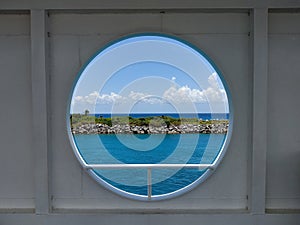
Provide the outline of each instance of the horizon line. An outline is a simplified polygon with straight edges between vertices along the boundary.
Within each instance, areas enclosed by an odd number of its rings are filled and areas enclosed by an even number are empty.
[[[198,112],[192,113],[194,112],[179,112],[181,113],[175,112],[130,112],[132,113],[120,112],[115,113],[107,112],[97,112],[93,113],[88,113],[89,115],[96,114],[122,114],[126,115],[133,114],[230,114],[230,112]],[[75,112],[71,113],[70,111],[70,114],[86,114],[83,112]]]

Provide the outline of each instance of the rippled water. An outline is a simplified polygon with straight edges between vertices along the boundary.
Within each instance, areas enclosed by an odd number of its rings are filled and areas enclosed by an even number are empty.
[[[129,164],[146,164],[169,163],[178,163],[182,164],[189,163],[212,163],[223,145],[226,135],[222,134],[162,134],[148,135],[144,134],[136,135],[129,134],[107,135],[108,134],[90,135],[74,135],[74,139],[79,151],[86,163],[91,164],[118,164],[122,163]],[[205,171],[200,171],[196,169],[152,169],[152,195],[160,195],[176,191],[190,184],[199,178]],[[134,194],[147,195],[147,169],[126,169],[118,170],[114,169],[112,170],[95,170],[98,176],[110,184],[120,189]]]

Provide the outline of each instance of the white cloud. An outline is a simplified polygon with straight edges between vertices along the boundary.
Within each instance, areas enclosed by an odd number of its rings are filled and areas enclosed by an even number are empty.
[[[218,82],[218,74],[214,73],[208,77],[208,82],[210,86],[207,88],[203,90],[196,89],[192,89],[186,85],[181,87],[172,86],[167,90],[163,93],[163,98],[169,101],[179,103],[189,103],[187,102],[197,103],[212,102],[216,103],[227,102],[227,99],[225,90],[220,88],[220,86]]]
[[[161,104],[165,101],[164,100],[158,96],[149,95],[145,93],[131,91],[128,96],[122,96],[113,92],[109,94],[101,94],[101,95],[96,91],[93,92],[85,96],[75,96],[72,102],[73,107],[75,105],[95,106],[95,104],[123,104],[121,103],[128,104],[133,101],[150,104]]]
[[[93,104],[96,100],[98,96],[98,94],[95,90],[95,92],[93,92],[86,96],[77,96],[74,98],[74,102],[75,104],[78,103],[84,103]]]
[[[98,95],[97,102],[98,103],[103,104],[116,103],[120,103],[126,99],[120,95],[113,92],[109,93],[111,94],[106,94]]]
[[[204,95],[203,92],[197,89],[191,89],[187,86],[179,87],[180,88],[173,86],[164,92],[163,97],[165,99],[168,101],[172,102],[181,103],[186,103],[191,102],[196,103],[205,102],[205,100],[206,100]]]
[[[93,92],[85,96],[77,96],[73,99],[72,104],[73,106],[78,104],[88,106],[86,105],[94,106],[97,104],[127,104],[132,101],[144,103],[149,104],[163,104],[167,102],[174,102],[179,104],[190,103],[204,103],[208,102],[213,103],[227,103],[227,96],[225,90],[221,88],[218,80],[218,76],[215,72],[208,77],[208,82],[209,86],[207,88],[202,90],[198,89],[193,89],[186,85],[179,87],[174,84],[171,85],[169,89],[165,90],[162,96],[155,96],[147,94],[147,93],[131,91],[128,95],[125,96],[112,92],[109,94],[100,94],[96,91]],[[177,77],[172,77],[171,79],[174,83]]]
[[[128,96],[130,99],[137,101],[144,98],[148,96],[148,95],[144,93],[131,91]]]
[[[73,101],[73,104],[89,104],[93,105],[97,103],[104,104],[108,104],[122,101],[124,99],[121,95],[115,94],[117,93],[112,92],[109,94],[104,94],[100,95],[96,90],[88,95],[84,96],[76,96]]]
[[[152,104],[160,104],[164,103],[164,101],[161,97],[157,96],[149,95],[144,93],[131,91],[129,95],[128,94],[128,98],[130,101],[134,101],[136,102],[138,101],[143,103]]]
[[[208,78],[208,82],[210,86],[207,89],[203,90],[204,93],[207,98],[210,102],[219,102],[219,103],[228,101],[226,93],[224,89],[220,87],[219,80],[218,82],[218,77],[217,73],[213,72]]]
[[[220,89],[218,81],[218,76],[216,72],[212,73],[208,78],[208,82],[213,89]]]

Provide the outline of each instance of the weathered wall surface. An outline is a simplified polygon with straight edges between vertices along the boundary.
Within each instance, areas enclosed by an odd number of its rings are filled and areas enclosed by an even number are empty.
[[[185,5],[179,1],[167,4],[156,1],[125,1],[119,1],[119,5],[104,1],[86,3],[78,0],[72,5],[64,0],[60,4],[31,2],[26,5],[21,1],[2,1],[0,15],[0,101],[2,105],[0,112],[0,179],[0,224],[100,224],[144,224],[187,224],[298,224],[300,220],[300,136],[298,131],[300,126],[299,114],[300,52],[300,13],[292,8],[300,8],[300,2],[285,4],[280,1],[272,1],[268,4],[241,1],[213,2],[186,1]],[[211,177],[192,191],[174,199],[151,203],[129,200],[118,196],[100,186],[83,170],[74,155],[68,138],[66,124],[67,103],[74,80],[83,64],[98,50],[110,41],[125,35],[140,32],[161,32],[175,35],[194,44],[205,52],[216,64],[222,72],[231,92],[234,111],[234,123],[232,139],[223,161]],[[40,112],[46,119],[46,123],[37,123],[42,117],[35,117]],[[43,138],[35,139],[41,133]],[[280,10],[267,10],[272,7]]]

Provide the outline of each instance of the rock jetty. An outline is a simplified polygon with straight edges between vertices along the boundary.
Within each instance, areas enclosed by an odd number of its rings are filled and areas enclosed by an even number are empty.
[[[184,124],[177,126],[171,125],[167,126],[147,126],[127,125],[129,124],[123,125],[117,125],[109,126],[105,124],[97,123],[88,123],[79,125],[72,129],[72,134],[164,134],[162,133],[169,134],[181,134],[190,133],[213,134],[223,134],[227,133],[228,129],[228,122],[215,122],[217,123],[203,124],[197,124],[199,125],[191,124]]]

